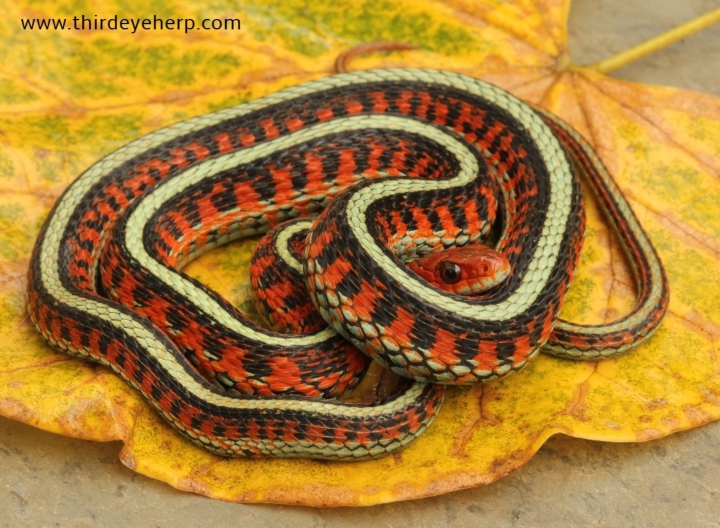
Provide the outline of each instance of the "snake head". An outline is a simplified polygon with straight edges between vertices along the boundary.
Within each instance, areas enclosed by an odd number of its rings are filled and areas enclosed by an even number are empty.
[[[507,278],[510,273],[510,265],[506,257],[493,249],[481,244],[453,248],[429,254],[407,264],[410,269],[429,282],[442,290],[462,295],[470,295],[482,293],[499,284]]]

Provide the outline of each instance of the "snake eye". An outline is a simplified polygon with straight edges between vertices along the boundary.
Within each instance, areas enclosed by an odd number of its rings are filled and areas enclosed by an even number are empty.
[[[448,284],[454,284],[460,281],[462,275],[462,271],[459,265],[448,261],[446,261],[441,263],[438,269],[440,277],[442,281]]]

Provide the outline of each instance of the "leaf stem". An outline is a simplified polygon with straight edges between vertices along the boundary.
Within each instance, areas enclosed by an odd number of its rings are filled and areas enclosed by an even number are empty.
[[[590,64],[584,67],[600,73],[607,73],[625,66],[647,55],[659,50],[706,28],[715,23],[720,21],[720,8],[717,8],[661,34],[656,36],[606,59]]]

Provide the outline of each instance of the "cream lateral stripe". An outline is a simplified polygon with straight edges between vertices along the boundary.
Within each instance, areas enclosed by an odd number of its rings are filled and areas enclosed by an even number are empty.
[[[150,356],[156,359],[162,368],[181,384],[189,392],[201,400],[213,405],[229,409],[248,410],[268,410],[281,409],[290,411],[317,412],[342,417],[350,415],[373,417],[400,411],[416,401],[426,384],[416,382],[404,393],[394,400],[380,406],[364,407],[326,401],[319,402],[314,400],[285,398],[281,399],[267,398],[260,399],[237,397],[229,397],[221,393],[213,391],[190,375],[184,362],[178,362],[170,350],[139,322],[137,317],[129,317],[106,303],[93,303],[96,311],[93,315],[115,326],[140,343]],[[66,304],[77,309],[85,308],[74,300]],[[142,388],[131,380],[126,378],[140,390]],[[104,364],[110,365],[104,358],[100,358]]]
[[[359,115],[322,123],[222,156],[205,161],[189,169],[137,199],[137,205],[127,220],[125,234],[125,245],[130,255],[146,270],[173,290],[179,293],[201,310],[222,325],[251,339],[277,346],[301,346],[315,344],[335,334],[329,327],[320,332],[306,336],[287,336],[258,330],[238,320],[205,291],[174,270],[168,268],[152,257],[144,248],[143,233],[145,226],[156,212],[168,202],[192,186],[223,172],[241,165],[248,165],[259,159],[301,143],[336,133],[371,129],[394,130],[400,132],[412,132],[434,141],[455,156],[460,169],[456,176],[448,180],[414,180],[410,181],[394,180],[383,182],[385,188],[394,192],[443,189],[466,184],[475,179],[479,169],[476,158],[468,148],[453,137],[434,126],[399,117],[379,115]],[[420,281],[413,280],[414,289],[430,289]],[[398,267],[389,258],[392,267]]]
[[[293,223],[284,228],[281,229],[277,236],[277,252],[280,257],[286,264],[288,266],[301,274],[304,274],[303,264],[294,257],[290,251],[288,246],[290,238],[297,233],[301,231],[310,229],[313,223],[313,220],[306,220]]]
[[[41,277],[47,279],[45,285],[58,293],[56,299],[66,299],[75,295],[63,287],[60,279],[58,259],[61,239],[71,215],[93,185],[105,176],[132,158],[173,139],[217,124],[223,121],[239,117],[260,109],[325,89],[369,82],[402,80],[431,82],[451,86],[461,78],[468,84],[484,84],[471,78],[451,73],[432,70],[384,70],[377,72],[357,72],[320,79],[280,91],[254,101],[213,113],[200,116],[151,133],[136,140],[108,155],[92,166],[72,183],[53,214],[48,220],[48,227],[43,238],[39,252]],[[92,316],[94,304],[104,304],[91,301],[81,303]]]
[[[544,242],[538,245],[520,285],[505,301],[489,305],[479,305],[449,297],[409,274],[407,268],[396,265],[369,233],[366,212],[373,202],[400,192],[414,192],[432,188],[437,189],[448,188],[466,183],[475,177],[474,168],[469,169],[462,165],[458,176],[450,180],[431,181],[423,180],[402,180],[374,183],[354,192],[346,207],[346,213],[351,229],[365,250],[381,267],[407,290],[415,292],[427,302],[435,305],[446,311],[479,321],[504,321],[523,313],[534,303],[547,282],[561,253],[561,244],[571,209],[573,176],[564,152],[549,128],[528,106],[501,93],[502,97],[492,101],[504,108],[525,125],[543,158],[550,175],[549,203],[541,237]],[[465,163],[460,151],[461,143],[455,141],[447,144],[439,143]],[[421,134],[415,120],[408,120],[406,130]],[[484,94],[489,100],[490,94]]]
[[[651,286],[651,292],[646,301],[629,319],[622,319],[605,324],[594,325],[590,327],[576,324],[560,319],[556,323],[557,328],[585,334],[601,334],[625,331],[629,325],[637,324],[646,318],[648,313],[659,303],[662,296],[661,265],[644,231],[638,222],[628,202],[615,181],[609,174],[604,165],[584,138],[574,130],[569,128],[561,121],[551,114],[542,112],[569,133],[583,150],[585,154],[592,163],[606,188],[614,199],[620,214],[635,237],[644,257],[647,261],[651,276],[646,279]],[[621,244],[630,261],[632,261],[632,256],[620,236]],[[605,209],[604,205],[599,201],[602,208]]]
[[[422,384],[416,384],[400,397],[385,405],[369,408],[338,405],[327,403],[317,404],[291,400],[239,400],[216,393],[196,381],[186,370],[184,363],[178,363],[170,351],[143,326],[136,317],[131,317],[116,309],[106,301],[95,301],[78,296],[66,289],[60,280],[59,255],[63,234],[71,216],[92,186],[105,176],[131,158],[172,139],[273,104],[328,88],[364,82],[400,80],[419,80],[452,86],[458,79],[470,84],[485,85],[480,82],[463,76],[428,70],[386,70],[381,72],[359,72],[315,81],[279,92],[253,102],[230,109],[202,116],[155,132],[141,138],[110,154],[94,165],[73,182],[50,218],[39,250],[40,276],[45,290],[59,302],[112,324],[145,347],[149,353],[159,361],[161,367],[174,376],[193,395],[211,404],[237,409],[275,409],[282,401],[282,405],[294,410],[302,409],[317,410],[340,416],[350,413],[375,416],[406,406],[422,391]]]
[[[268,106],[326,89],[362,83],[385,81],[418,81],[454,87],[460,87],[470,93],[496,101],[501,98],[518,108],[528,108],[523,104],[493,87],[475,79],[458,74],[433,70],[389,69],[345,74],[317,80],[284,90],[240,106],[201,116],[149,134],[117,150],[94,165],[72,184],[51,218],[40,249],[41,275],[47,279],[45,286],[56,298],[65,299],[76,297],[62,286],[59,276],[59,248],[65,228],[72,213],[91,187],[104,176],[133,157],[179,136],[191,133],[229,119],[238,117]],[[95,304],[104,304],[82,299],[78,304],[78,308],[93,315]]]

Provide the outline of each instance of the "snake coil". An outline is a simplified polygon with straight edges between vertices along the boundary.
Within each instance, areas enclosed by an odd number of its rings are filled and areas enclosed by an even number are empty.
[[[521,368],[541,350],[576,359],[597,359],[620,354],[650,336],[667,308],[667,282],[660,261],[620,191],[589,146],[573,130],[547,112],[535,110],[497,87],[462,75],[441,71],[400,69],[341,74],[293,87],[244,105],[201,116],[149,134],[108,155],[82,174],[63,194],[47,218],[36,243],[29,272],[29,314],[46,341],[69,353],[107,365],[139,391],[179,432],[210,451],[227,456],[294,456],[350,460],[382,456],[410,443],[425,430],[442,403],[442,385],[494,380]],[[178,270],[186,262],[210,248],[243,237],[256,235],[289,218],[319,214],[307,241],[304,266],[309,294],[323,317],[332,327],[296,336],[274,334],[251,323],[224,300]],[[593,328],[556,319],[578,261],[584,232],[584,212],[577,172],[584,172],[617,231],[637,279],[639,296],[635,309],[620,320]],[[510,278],[487,295],[469,298],[443,292],[422,281],[401,264],[408,257],[481,240],[495,223],[502,227],[497,247],[511,262]],[[352,386],[365,364],[362,357],[339,354],[337,332],[392,371],[412,379],[388,400],[369,406],[315,397],[336,396]]]

